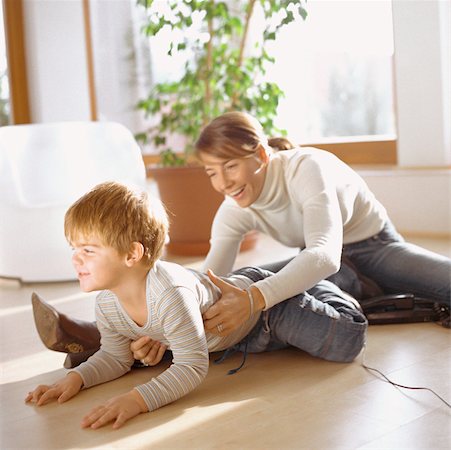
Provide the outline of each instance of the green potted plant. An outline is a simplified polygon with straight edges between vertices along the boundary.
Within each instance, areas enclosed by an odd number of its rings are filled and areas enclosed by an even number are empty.
[[[171,38],[167,43],[169,56],[179,51],[187,55],[183,73],[179,80],[158,83],[153,86],[147,97],[139,102],[138,108],[154,119],[154,124],[136,137],[144,144],[149,144],[160,150],[160,165],[149,168],[150,174],[156,179],[162,199],[172,216],[169,250],[175,253],[190,254],[205,254],[208,250],[211,221],[223,197],[211,190],[206,176],[190,157],[193,146],[203,127],[213,118],[227,111],[238,110],[249,112],[258,118],[268,135],[285,135],[285,131],[277,129],[274,122],[280,97],[284,94],[278,85],[265,79],[266,68],[275,61],[267,52],[266,43],[275,39],[279,30],[299,17],[305,18],[307,14],[304,8],[305,0],[169,0],[162,2],[151,0],[136,0],[146,11],[146,22],[142,30],[147,37],[157,36],[164,29],[171,31]],[[184,144],[183,149],[173,149],[170,143],[170,136],[179,136]],[[178,236],[191,228],[181,220],[186,216],[193,229],[190,237]],[[201,215],[200,206],[206,207],[207,221],[195,220]],[[180,202],[176,201],[177,192],[188,196]],[[166,189],[175,184],[175,191],[167,194]],[[176,210],[180,203],[182,211]]]

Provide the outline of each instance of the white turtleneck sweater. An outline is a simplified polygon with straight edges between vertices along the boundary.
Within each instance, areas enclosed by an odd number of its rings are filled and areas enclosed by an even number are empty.
[[[225,275],[232,270],[243,236],[249,231],[255,229],[269,235],[286,246],[301,248],[301,252],[278,273],[254,284],[264,296],[266,309],[308,289],[339,270],[341,259],[342,245],[366,239],[378,233],[383,227],[388,218],[385,208],[378,202],[362,178],[354,171],[331,153],[313,148],[300,148],[272,154],[270,158],[262,192],[259,197],[250,207],[240,208],[232,198],[226,198],[216,213],[212,228],[211,247],[204,264],[203,270],[212,269],[217,275]]]

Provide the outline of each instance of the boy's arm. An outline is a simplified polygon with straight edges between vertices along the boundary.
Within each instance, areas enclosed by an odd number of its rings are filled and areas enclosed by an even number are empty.
[[[114,329],[105,316],[98,302],[96,302],[96,320],[97,326],[101,334],[101,348],[85,362],[76,368],[71,370],[69,373],[76,372],[82,377],[84,387],[87,388],[118,378],[130,371],[134,359],[130,349],[130,339],[121,335]]]
[[[82,419],[82,427],[99,428],[113,421],[113,428],[118,428],[131,418],[141,413],[154,410],[181,397],[195,388],[204,378],[208,370],[209,359],[207,345],[198,303],[194,294],[186,288],[173,288],[158,306],[158,319],[163,327],[165,335],[169,342],[174,357],[172,365],[165,371],[157,377],[127,393],[113,397],[103,405],[94,408]]]
[[[78,393],[83,385],[83,381],[79,375],[75,373],[69,373],[63,378],[59,380],[52,385],[40,385],[33,391],[29,392],[25,400],[27,402],[35,403],[38,407],[48,403],[52,399],[57,398],[58,403],[62,403],[70,399]]]
[[[129,371],[134,359],[129,348],[130,344],[130,339],[124,338],[114,331],[96,303],[96,317],[97,325],[102,336],[102,349],[95,353],[90,359],[75,369],[68,372],[66,376],[52,385],[40,385],[35,390],[28,393],[25,401],[34,403],[38,406],[44,405],[52,399],[57,398],[59,403],[61,403],[76,395],[82,387],[88,388],[94,385],[109,381],[119,377]]]
[[[208,372],[209,358],[207,342],[199,306],[195,294],[187,288],[178,287],[170,290],[157,307],[157,314],[173,354],[173,364],[160,375],[146,383],[135,388],[143,398],[150,412],[164,405],[172,402],[194,390],[203,380]]]
[[[141,396],[135,389],[127,393],[116,396],[107,401],[105,404],[95,407],[82,419],[81,425],[84,429],[89,427],[95,429],[103,426],[112,421],[114,421],[113,428],[116,429],[123,425],[128,420],[140,414],[148,411],[147,407]]]

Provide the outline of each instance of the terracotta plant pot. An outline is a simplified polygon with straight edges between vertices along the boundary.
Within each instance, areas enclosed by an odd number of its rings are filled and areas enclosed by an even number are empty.
[[[170,241],[167,246],[167,251],[175,255],[192,256],[202,256],[207,254],[210,246],[209,242],[212,222],[215,214],[224,197],[212,189],[209,179],[203,168],[199,166],[190,166],[188,167],[148,167],[148,174],[154,178],[157,184],[161,199],[167,209],[170,222],[170,228],[169,233]],[[250,249],[255,246],[257,238],[256,232],[246,236],[241,245],[241,251]]]

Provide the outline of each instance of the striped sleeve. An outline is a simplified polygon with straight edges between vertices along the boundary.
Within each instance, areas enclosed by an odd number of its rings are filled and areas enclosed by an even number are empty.
[[[207,375],[209,362],[209,357],[207,343],[200,311],[195,295],[190,289],[183,287],[173,287],[166,291],[156,307],[156,314],[173,355],[173,361],[170,367],[158,376],[146,383],[134,388],[141,394],[150,411],[151,411],[178,399],[195,389]]]
[[[99,300],[96,303],[96,323],[101,335],[101,349],[94,354],[85,362],[73,370],[81,376],[85,388],[91,387],[120,377],[129,371],[134,361],[130,348],[130,339],[118,333],[113,323],[110,322],[105,315],[103,310],[106,306],[106,313],[113,316],[117,315],[117,309],[113,302],[107,303],[107,306],[103,305],[103,308],[99,306]]]

